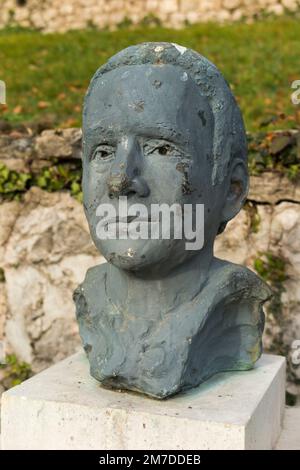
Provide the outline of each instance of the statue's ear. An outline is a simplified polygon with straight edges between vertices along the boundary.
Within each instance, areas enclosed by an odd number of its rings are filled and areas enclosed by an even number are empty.
[[[224,200],[224,204],[222,212],[222,222],[226,223],[237,215],[244,203],[247,196],[249,185],[249,179],[247,167],[246,163],[240,159],[234,159],[227,177],[227,188],[226,197]]]

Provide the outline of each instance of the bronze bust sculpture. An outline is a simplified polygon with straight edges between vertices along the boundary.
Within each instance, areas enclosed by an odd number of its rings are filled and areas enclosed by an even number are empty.
[[[213,255],[214,239],[241,209],[248,191],[247,146],[242,116],[228,85],[216,67],[195,51],[171,43],[144,43],[119,52],[97,71],[92,80],[85,99],[83,119],[83,184],[84,206],[94,244],[109,262],[88,270],[84,282],[75,290],[74,297],[81,337],[90,363],[91,374],[105,386],[138,391],[157,398],[164,398],[199,384],[217,372],[250,369],[261,355],[261,340],[264,324],[263,304],[270,296],[269,287],[247,268],[217,259]],[[139,203],[147,208],[161,204],[192,207],[193,215],[198,204],[203,206],[204,241],[200,249],[186,249],[186,237],[176,238],[172,229],[169,238],[154,238],[120,237],[121,229],[130,234],[129,224],[141,222],[138,217],[118,215],[119,202],[125,196],[129,207]],[[106,219],[106,228],[119,228],[117,237],[101,238],[97,232],[100,205],[111,206],[117,214],[110,220]],[[148,228],[153,221],[150,216],[144,222]]]

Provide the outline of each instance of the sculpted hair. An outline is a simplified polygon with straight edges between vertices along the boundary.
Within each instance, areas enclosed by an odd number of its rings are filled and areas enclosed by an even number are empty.
[[[179,67],[191,77],[199,88],[199,93],[208,99],[214,118],[213,154],[212,159],[212,183],[217,184],[222,182],[233,159],[238,158],[247,163],[247,140],[242,115],[228,84],[216,66],[200,54],[190,49],[185,48],[176,44],[166,43],[149,42],[126,48],[110,58],[108,62],[99,68],[92,79],[85,98],[83,117],[83,127],[86,120],[88,100],[95,83],[103,74],[123,66],[130,66],[147,64],[158,65],[168,64]]]

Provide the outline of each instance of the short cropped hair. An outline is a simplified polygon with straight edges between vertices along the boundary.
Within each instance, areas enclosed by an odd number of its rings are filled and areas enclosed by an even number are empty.
[[[227,82],[214,64],[197,52],[172,43],[158,42],[147,42],[126,48],[112,57],[102,66],[97,70],[90,83],[85,99],[83,117],[83,123],[87,114],[87,108],[88,98],[96,81],[104,74],[123,66],[166,64],[177,66],[187,73],[199,88],[200,94],[207,98],[214,117],[213,151],[212,160],[212,181],[213,185],[221,183],[226,175],[233,159],[238,158],[247,162],[247,139],[241,112]]]

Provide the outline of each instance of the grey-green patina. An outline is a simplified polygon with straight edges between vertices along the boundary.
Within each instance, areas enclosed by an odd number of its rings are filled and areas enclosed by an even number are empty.
[[[170,43],[144,43],[119,52],[97,71],[92,80],[85,99],[83,118],[83,185],[84,207],[93,241],[108,262],[88,270],[84,282],[75,290],[74,297],[81,337],[88,357],[92,376],[108,387],[138,391],[157,398],[165,398],[199,384],[217,372],[251,369],[261,354],[264,322],[263,303],[271,296],[268,286],[247,268],[217,259],[212,255],[215,237],[224,230],[228,221],[238,214],[246,198],[248,185],[246,137],[241,113],[227,83],[216,67],[197,52]],[[100,204],[111,203],[118,207],[118,199],[126,194],[129,203],[158,204],[205,204],[205,239],[203,249],[195,251],[186,250],[184,239],[99,240],[96,233],[97,220],[96,209]]]

